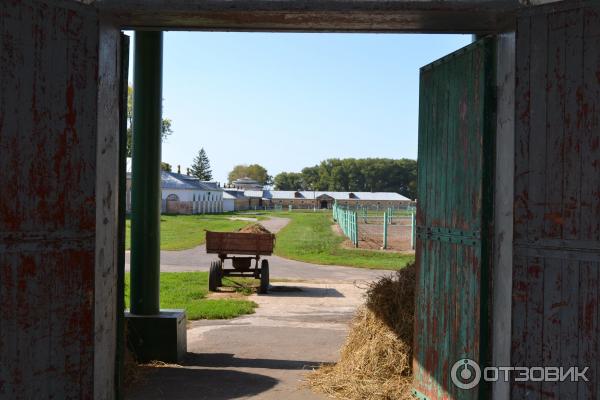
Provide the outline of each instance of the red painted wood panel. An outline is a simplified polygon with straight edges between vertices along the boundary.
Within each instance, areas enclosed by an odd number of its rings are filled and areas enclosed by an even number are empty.
[[[24,0],[0,2],[0,172],[0,291],[0,398],[20,399],[39,398],[91,398],[93,393],[94,283],[96,211],[95,191],[96,177],[98,19],[93,9],[73,2]]]
[[[597,399],[599,390],[598,361],[598,320],[600,248],[600,127],[598,123],[600,108],[600,7],[597,2],[576,1],[535,8],[519,18],[517,33],[516,98],[515,199],[512,331],[512,363],[517,366],[555,366],[589,368],[587,375],[589,382],[539,383],[512,382],[512,397],[532,399]]]

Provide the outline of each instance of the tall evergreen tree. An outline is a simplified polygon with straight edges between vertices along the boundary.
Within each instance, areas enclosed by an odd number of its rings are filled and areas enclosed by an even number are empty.
[[[198,178],[202,181],[210,181],[212,178],[212,172],[210,168],[210,162],[205,151],[202,147],[199,152],[197,157],[195,157],[193,164],[191,167],[191,175]]]

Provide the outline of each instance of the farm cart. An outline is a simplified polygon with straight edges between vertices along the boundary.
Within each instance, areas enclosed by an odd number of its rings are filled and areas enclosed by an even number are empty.
[[[264,259],[261,260],[261,256],[268,256],[272,254],[275,240],[275,235],[267,233],[218,232],[206,231],[206,251],[210,254],[217,254],[219,259],[211,263],[209,274],[209,291],[216,291],[221,284],[222,277],[226,276],[239,277],[253,277],[260,280],[260,284],[259,293],[267,293],[269,285],[269,267],[268,260]],[[232,260],[233,269],[226,269],[224,262],[228,259]],[[254,267],[252,269],[252,261],[255,260]]]

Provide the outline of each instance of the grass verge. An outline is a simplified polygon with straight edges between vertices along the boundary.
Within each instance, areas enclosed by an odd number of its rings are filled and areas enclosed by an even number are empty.
[[[205,243],[205,230],[216,231],[232,231],[243,227],[252,222],[240,220],[232,220],[229,218],[236,218],[236,214],[207,214],[203,215],[162,215],[160,227],[161,241],[161,250],[180,250],[189,249]],[[130,250],[130,233],[131,221],[127,218],[126,225],[126,249]]]
[[[348,249],[341,247],[344,237],[334,233],[331,227],[333,223],[330,213],[322,212],[283,212],[272,215],[291,219],[290,223],[277,234],[275,254],[286,258],[318,264],[347,266],[377,269],[399,270],[413,260],[415,255],[409,254],[388,253],[384,251],[372,250]]]
[[[166,309],[185,309],[188,320],[207,319],[230,319],[241,315],[254,313],[257,304],[251,301],[240,299],[206,299],[208,292],[208,272],[182,272],[178,273],[160,273],[160,307]],[[130,274],[126,273],[125,294],[126,307],[129,308],[130,301],[129,296]],[[237,289],[245,285],[232,284]],[[240,289],[241,293],[248,294],[250,293]],[[223,284],[228,285],[228,281],[224,280]]]

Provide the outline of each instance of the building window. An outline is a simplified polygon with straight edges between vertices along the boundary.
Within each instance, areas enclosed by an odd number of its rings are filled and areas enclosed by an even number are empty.
[[[166,199],[168,201],[179,201],[179,197],[175,194],[169,194]]]

